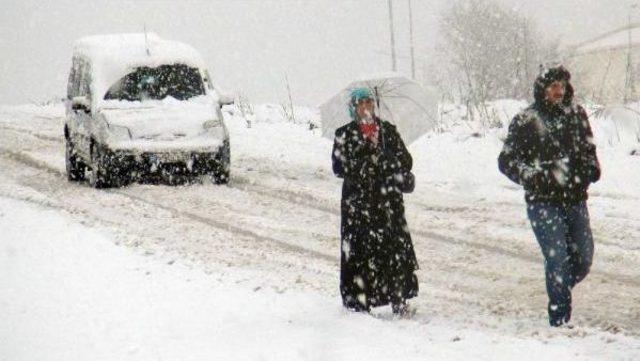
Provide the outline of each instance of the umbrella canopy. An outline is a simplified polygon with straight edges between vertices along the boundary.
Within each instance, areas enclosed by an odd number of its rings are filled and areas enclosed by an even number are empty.
[[[320,106],[323,136],[333,139],[335,130],[340,127],[352,121],[348,108],[351,91],[357,88],[369,88],[376,98],[376,115],[380,118],[396,125],[405,143],[409,144],[437,126],[438,112],[437,96],[427,91],[418,83],[398,74],[386,74],[361,79],[352,82],[339,93]]]

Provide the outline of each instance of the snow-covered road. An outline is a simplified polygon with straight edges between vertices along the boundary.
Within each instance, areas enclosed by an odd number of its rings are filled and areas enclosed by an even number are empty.
[[[229,118],[232,147],[232,178],[229,187],[200,184],[181,186],[133,185],[122,189],[94,190],[87,185],[66,182],[61,107],[41,108],[0,108],[0,197],[31,203],[65,215],[110,237],[115,243],[162,262],[200,269],[214,277],[222,270],[252,275],[248,285],[277,292],[314,292],[338,306],[339,209],[340,181],[330,173],[331,142],[302,126],[274,120],[257,122],[249,129],[241,119]],[[626,156],[620,148],[600,149],[605,175],[602,182],[593,187],[590,205],[597,252],[590,277],[574,290],[574,329],[552,330],[546,327],[546,301],[542,258],[527,221],[521,191],[497,173],[495,158],[501,146],[498,136],[470,137],[458,131],[423,138],[411,146],[418,183],[415,193],[405,196],[409,223],[420,265],[420,296],[412,302],[419,309],[412,325],[445,324],[454,329],[488,332],[553,343],[579,338],[592,345],[585,355],[634,359],[640,357],[640,251],[640,216],[636,213],[640,203],[640,190],[622,181],[640,175],[640,157]],[[389,311],[384,308],[375,312],[378,317],[386,318]]]

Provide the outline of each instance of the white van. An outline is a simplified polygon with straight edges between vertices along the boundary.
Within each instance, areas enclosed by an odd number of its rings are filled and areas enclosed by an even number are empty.
[[[83,181],[87,170],[90,184],[96,188],[125,185],[130,182],[153,177],[173,179],[198,175],[211,175],[217,183],[226,183],[229,178],[230,146],[229,135],[222,116],[221,106],[233,102],[220,95],[214,87],[203,60],[196,50],[186,44],[162,39],[154,34],[120,34],[85,37],[75,43],[68,84],[66,117],[64,131],[66,142],[66,170],[70,181]]]

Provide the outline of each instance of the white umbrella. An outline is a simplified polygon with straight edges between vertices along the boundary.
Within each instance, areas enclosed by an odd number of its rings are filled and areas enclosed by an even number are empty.
[[[377,107],[376,114],[379,118],[386,120],[396,125],[405,144],[409,144],[437,126],[438,112],[437,96],[432,92],[425,90],[420,84],[401,75],[393,73],[363,78],[352,82],[339,93],[320,106],[323,136],[333,139],[335,130],[343,125],[352,121],[348,108],[351,91],[356,88],[364,87],[369,88],[376,98]]]

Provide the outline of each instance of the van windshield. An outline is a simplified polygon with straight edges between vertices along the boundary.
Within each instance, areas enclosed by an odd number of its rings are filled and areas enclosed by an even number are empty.
[[[154,68],[148,67],[139,67],[121,79],[109,88],[104,98],[106,100],[144,101],[145,100],[161,100],[169,96],[179,100],[186,100],[196,96],[203,95],[205,91],[203,81],[198,69],[181,64],[174,64],[172,65],[162,65]]]

